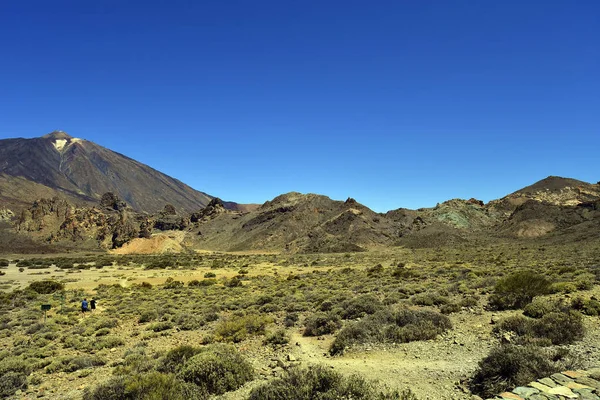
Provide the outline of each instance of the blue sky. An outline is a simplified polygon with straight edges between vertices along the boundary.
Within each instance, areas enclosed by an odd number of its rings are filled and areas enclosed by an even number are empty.
[[[136,159],[208,193],[231,201],[261,203],[287,191],[320,193],[342,200],[350,196],[377,211],[430,206],[454,197],[495,199],[552,174],[594,182],[599,180],[600,129],[600,1],[451,1],[190,1],[25,1],[0,3],[0,138],[39,136],[58,128]]]

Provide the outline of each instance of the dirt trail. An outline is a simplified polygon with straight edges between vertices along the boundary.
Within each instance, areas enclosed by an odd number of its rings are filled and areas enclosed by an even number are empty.
[[[327,337],[322,340],[312,337],[303,337],[299,331],[292,334],[292,343],[297,344],[292,354],[304,364],[323,364],[329,366],[345,375],[357,373],[371,380],[376,380],[392,388],[402,389],[409,388],[421,399],[469,399],[470,395],[463,392],[460,386],[460,381],[470,375],[475,369],[479,360],[485,356],[494,343],[489,333],[492,329],[489,325],[491,313],[474,314],[466,311],[451,316],[454,329],[443,336],[431,341],[417,342],[386,346],[366,346],[357,351],[352,351],[340,357],[330,357],[327,352],[334,337]]]

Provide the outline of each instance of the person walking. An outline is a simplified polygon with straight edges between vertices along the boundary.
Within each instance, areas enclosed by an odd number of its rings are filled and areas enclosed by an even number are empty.
[[[84,298],[81,304],[81,310],[83,314],[88,311],[88,304],[87,299]]]
[[[92,298],[90,302],[90,306],[92,313],[96,308],[96,301],[93,297],[93,300]]]

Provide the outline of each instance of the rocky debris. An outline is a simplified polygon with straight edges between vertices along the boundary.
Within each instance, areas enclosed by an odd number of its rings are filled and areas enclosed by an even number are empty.
[[[213,198],[205,208],[197,212],[192,213],[189,220],[193,223],[203,222],[211,219],[215,217],[228,211],[225,206],[221,199],[217,198]]]
[[[540,379],[525,386],[518,387],[509,392],[504,392],[493,398],[487,400],[502,399],[531,400],[566,399],[600,400],[600,380],[598,380],[600,369],[596,368],[589,370],[565,371],[561,373],[557,373],[545,378]]]
[[[111,192],[107,192],[102,195],[100,202],[100,206],[109,209],[118,211],[125,210],[128,205],[116,195]]]

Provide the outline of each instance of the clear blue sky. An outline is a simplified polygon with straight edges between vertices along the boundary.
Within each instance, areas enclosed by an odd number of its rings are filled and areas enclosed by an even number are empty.
[[[25,1],[0,1],[0,138],[40,136],[57,128],[137,159],[198,189],[230,201],[261,203],[287,191],[320,193],[342,200],[350,196],[378,211],[429,206],[454,197],[495,199],[552,174],[594,182],[600,180],[600,1],[536,1],[488,0],[390,1],[316,0],[294,1],[195,1],[191,0],[147,1]]]

